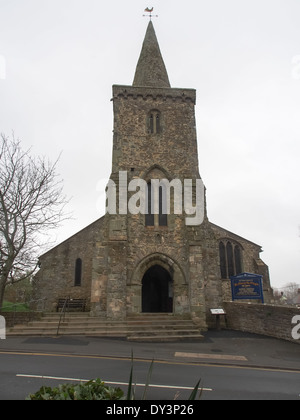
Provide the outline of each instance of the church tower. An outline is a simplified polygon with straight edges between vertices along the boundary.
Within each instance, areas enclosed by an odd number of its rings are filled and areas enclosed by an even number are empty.
[[[194,196],[196,179],[200,180],[198,160],[195,113],[196,93],[194,89],[186,89],[172,88],[162,56],[152,22],[150,20],[136,69],[133,84],[129,86],[113,85],[114,126],[113,152],[111,181],[116,185],[117,197],[117,215],[105,215],[108,220],[108,248],[111,262],[108,277],[107,308],[109,317],[124,318],[130,314],[148,312],[165,312],[183,315],[193,313],[205,325],[205,309],[203,290],[203,279],[199,275],[201,271],[200,265],[201,255],[189,241],[200,228],[187,226],[184,210],[184,186],[188,179],[192,184]],[[143,180],[147,185],[147,197],[146,210],[149,214],[131,214],[126,204],[130,198],[130,192],[126,193],[129,183],[135,180]],[[150,205],[154,195],[150,182],[154,181],[168,180],[168,191],[160,187],[156,215]],[[164,212],[162,208],[163,194],[169,194],[170,202],[170,212]],[[125,192],[126,201],[120,205],[120,190]],[[175,204],[181,206],[182,211],[175,211]],[[124,174],[123,181],[120,181],[120,173]],[[191,261],[194,265],[194,273]]]

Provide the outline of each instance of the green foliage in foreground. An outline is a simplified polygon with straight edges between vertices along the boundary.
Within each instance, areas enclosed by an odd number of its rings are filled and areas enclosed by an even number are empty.
[[[73,384],[64,384],[54,388],[48,387],[42,387],[37,393],[29,395],[26,399],[38,401],[39,400],[49,401],[60,400],[74,400],[119,400],[124,399],[124,395],[123,391],[119,388],[114,388],[106,386],[100,379],[96,379],[85,383]]]

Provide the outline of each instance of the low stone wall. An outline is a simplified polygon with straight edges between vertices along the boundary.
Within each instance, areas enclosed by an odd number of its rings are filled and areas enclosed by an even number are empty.
[[[280,306],[267,304],[263,304],[239,302],[224,302],[224,306],[227,316],[227,328],[241,331],[264,335],[286,340],[291,341],[300,345],[300,340],[296,340],[292,338],[292,329],[296,326],[292,324],[292,318],[296,315],[300,315],[300,308],[289,306]]]
[[[42,315],[41,313],[31,312],[14,312],[16,313],[10,312],[0,312],[0,315],[4,317],[6,322],[6,326],[7,328],[12,327],[15,325],[21,325],[26,324],[31,321],[40,319]]]

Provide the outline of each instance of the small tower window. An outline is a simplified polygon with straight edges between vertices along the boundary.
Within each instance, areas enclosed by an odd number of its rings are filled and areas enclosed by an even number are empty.
[[[160,115],[158,112],[156,115],[156,128],[155,126],[156,130],[156,133],[160,133]]]
[[[151,134],[159,134],[161,131],[161,116],[160,112],[156,110],[152,110],[149,115],[148,120],[148,132]]]

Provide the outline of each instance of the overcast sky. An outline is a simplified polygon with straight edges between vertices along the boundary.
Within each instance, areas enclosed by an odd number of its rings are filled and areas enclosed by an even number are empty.
[[[13,130],[25,148],[32,146],[34,154],[47,156],[54,161],[62,150],[58,170],[64,180],[65,193],[72,198],[68,208],[73,212],[74,219],[68,221],[57,231],[56,242],[60,242],[102,216],[104,211],[104,188],[111,171],[111,156],[113,119],[111,97],[112,84],[132,84],[135,70],[149,18],[142,18],[145,7],[155,6],[154,12],[160,16],[153,21],[172,87],[197,88],[197,105],[196,109],[200,173],[207,188],[208,216],[211,221],[262,246],[262,259],[269,265],[272,285],[278,288],[289,282],[300,283],[300,193],[300,0],[188,0],[184,2],[176,0],[152,0],[148,3],[140,0],[116,0],[105,2],[98,0],[0,0],[0,132],[10,136]]]

